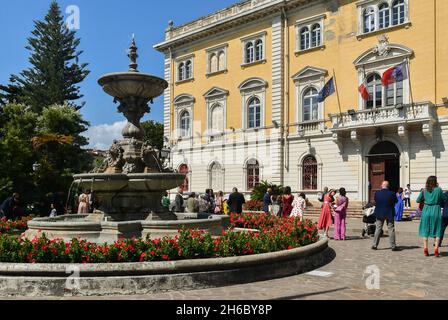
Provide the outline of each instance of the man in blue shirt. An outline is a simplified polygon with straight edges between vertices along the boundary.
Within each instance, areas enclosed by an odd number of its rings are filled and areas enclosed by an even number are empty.
[[[265,194],[263,198],[263,210],[265,213],[269,213],[269,205],[273,204],[272,203],[271,198],[272,192],[272,188],[268,188],[266,193]]]

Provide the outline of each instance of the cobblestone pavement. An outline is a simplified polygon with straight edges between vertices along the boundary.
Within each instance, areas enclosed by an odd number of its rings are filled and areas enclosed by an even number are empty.
[[[429,257],[424,257],[421,242],[417,235],[418,223],[412,222],[405,222],[397,224],[397,243],[402,251],[392,252],[389,247],[388,237],[382,237],[378,251],[371,250],[372,239],[360,238],[359,228],[363,225],[359,222],[349,223],[352,227],[348,234],[349,238],[345,241],[330,241],[329,245],[337,253],[334,260],[320,269],[318,273],[304,274],[273,280],[209,289],[165,293],[140,296],[116,296],[110,298],[117,299],[188,299],[192,300],[235,299],[249,300],[254,299],[371,299],[398,299],[402,300],[415,299],[448,299],[448,275],[446,271],[448,267],[448,247],[441,248],[441,258]],[[371,270],[379,269],[379,289],[368,289],[366,285],[372,277],[371,273],[365,273],[370,266]],[[91,297],[88,299],[97,299],[100,297]]]

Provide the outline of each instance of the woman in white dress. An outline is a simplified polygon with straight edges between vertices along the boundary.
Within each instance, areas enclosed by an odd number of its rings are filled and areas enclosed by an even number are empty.
[[[298,197],[294,199],[294,200],[292,204],[293,208],[290,217],[300,217],[300,220],[303,221],[303,215],[304,211],[306,208],[306,197],[304,193],[300,193]]]

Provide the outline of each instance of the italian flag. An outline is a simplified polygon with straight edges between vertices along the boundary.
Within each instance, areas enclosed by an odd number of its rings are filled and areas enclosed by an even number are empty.
[[[359,86],[358,90],[361,95],[361,96],[365,101],[369,100],[370,96],[370,95],[367,89],[366,82],[366,80],[368,79],[364,78],[363,83]]]

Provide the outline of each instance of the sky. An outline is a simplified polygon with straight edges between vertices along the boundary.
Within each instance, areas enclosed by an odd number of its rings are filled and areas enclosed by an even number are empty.
[[[72,6],[79,8],[79,28],[76,35],[81,38],[80,50],[84,51],[80,58],[80,63],[89,63],[90,74],[80,85],[83,98],[79,101],[85,101],[86,105],[81,109],[84,119],[90,122],[91,126],[86,134],[90,141],[89,148],[107,149],[114,139],[121,139],[121,129],[126,125],[122,114],[117,113],[111,97],[104,93],[96,81],[101,75],[111,72],[128,71],[127,49],[130,45],[132,34],[135,34],[139,57],[139,71],[163,77],[164,58],[162,54],[153,49],[153,45],[164,40],[164,30],[168,27],[168,20],[173,20],[175,27],[236,3],[238,0],[125,0],[57,0],[65,17],[69,20],[73,11],[65,12]],[[0,0],[0,83],[7,84],[10,74],[17,74],[28,67],[29,52],[24,48],[33,29],[35,20],[43,20],[48,10],[51,0]],[[154,101],[150,114],[145,116],[143,120],[150,119],[163,122],[163,96]]]

